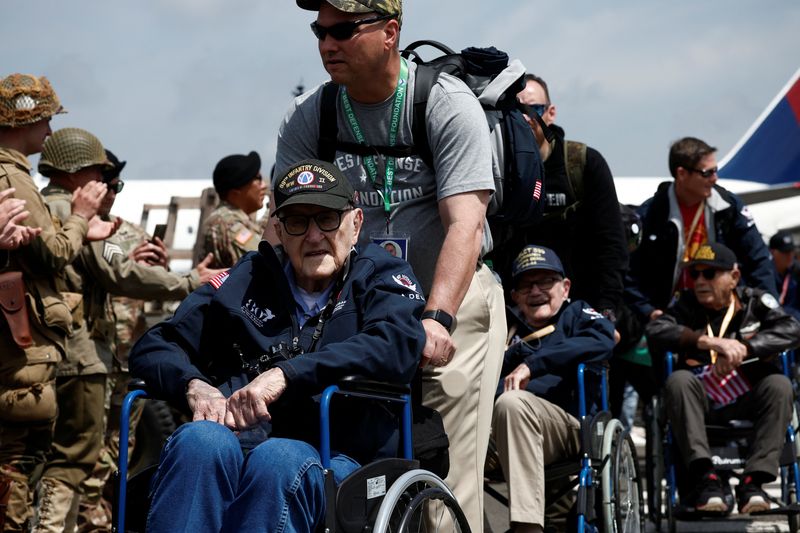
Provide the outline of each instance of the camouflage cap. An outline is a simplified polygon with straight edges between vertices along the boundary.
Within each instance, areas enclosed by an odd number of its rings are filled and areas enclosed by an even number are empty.
[[[87,167],[98,165],[106,169],[114,167],[108,159],[104,148],[99,139],[88,131],[78,128],[63,128],[55,132],[45,140],[41,154],[38,169],[41,174],[49,177],[55,171],[60,171],[68,173],[73,173]]]
[[[46,78],[16,73],[0,79],[0,126],[17,127],[33,123],[60,113],[66,112],[61,105],[57,95]]]
[[[399,21],[402,16],[402,0],[324,0],[338,10],[349,13],[363,13],[374,12],[386,15],[396,15]],[[314,11],[318,11],[322,0],[296,0],[297,5],[303,9]]]

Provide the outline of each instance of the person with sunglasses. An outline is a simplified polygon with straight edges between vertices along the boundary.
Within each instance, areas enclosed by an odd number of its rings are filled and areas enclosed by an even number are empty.
[[[483,461],[488,445],[492,401],[502,359],[505,324],[502,288],[481,258],[492,249],[485,214],[494,187],[491,147],[485,116],[479,102],[463,81],[443,73],[429,91],[426,113],[427,134],[433,154],[433,168],[429,168],[418,154],[393,156],[359,147],[407,147],[413,143],[414,92],[417,78],[416,64],[401,57],[399,47],[403,8],[401,0],[296,0],[299,7],[317,13],[311,28],[324,67],[335,85],[324,84],[294,99],[279,131],[275,169],[280,173],[302,158],[330,159],[344,172],[357,193],[357,205],[365,211],[365,226],[360,237],[362,244],[393,242],[419,278],[428,302],[422,322],[428,338],[423,354],[423,404],[440,412],[450,441],[450,470],[445,480],[456,496],[474,532],[483,531]],[[320,110],[322,105],[335,105],[339,137],[330,144],[336,153],[320,153]],[[332,104],[322,96],[333,94]],[[334,86],[332,94],[324,88]]]
[[[71,313],[70,335],[66,343],[66,358],[59,364],[56,380],[56,397],[59,412],[52,444],[39,485],[40,496],[32,530],[38,532],[72,529],[75,524],[66,525],[73,503],[79,496],[79,488],[93,471],[101,453],[107,417],[105,406],[109,374],[115,369],[116,318],[111,305],[111,295],[150,299],[180,300],[220,271],[207,269],[205,263],[186,275],[173,273],[162,267],[137,263],[128,254],[130,231],[120,231],[122,220],[110,213],[118,193],[123,190],[119,174],[123,166],[91,132],[78,128],[64,128],[55,132],[45,141],[38,169],[50,182],[41,192],[52,215],[66,223],[71,213],[71,203],[75,191],[95,183],[103,183],[107,193],[99,203],[96,216],[118,230],[105,239],[84,244],[73,262],[65,267],[66,279],[60,288]]]
[[[273,225],[281,244],[274,247],[265,241],[226,272],[191,295],[178,309],[173,318],[154,327],[135,346],[130,357],[131,373],[144,379],[152,393],[191,413],[193,421],[180,427],[167,443],[152,485],[147,531],[315,531],[325,515],[326,499],[319,451],[319,393],[347,376],[408,385],[418,367],[425,336],[420,320],[425,303],[420,286],[407,262],[392,256],[376,244],[356,245],[363,225],[363,211],[355,206],[354,189],[335,165],[317,160],[303,160],[275,176]],[[331,466],[337,484],[362,464],[397,454],[397,422],[394,411],[381,405],[343,398],[332,418]],[[268,439],[265,423],[272,423]]]
[[[776,363],[777,354],[800,346],[800,323],[782,309],[773,295],[763,290],[739,285],[741,274],[737,257],[732,250],[720,243],[702,244],[684,268],[686,274],[693,282],[693,287],[682,291],[675,302],[660,316],[647,325],[646,334],[651,349],[678,353],[677,369],[667,379],[664,390],[664,401],[677,446],[688,476],[689,494],[681,494],[681,503],[700,512],[729,513],[722,480],[713,467],[705,426],[734,419],[753,420],[754,430],[741,481],[737,488],[738,511],[742,514],[768,510],[771,503],[760,486],[776,478],[786,429],[792,417],[793,386]]]
[[[669,168],[674,180],[660,184],[654,196],[643,203],[638,210],[642,223],[642,243],[631,256],[630,267],[625,282],[625,298],[644,325],[664,312],[678,290],[692,288],[694,283],[684,266],[702,245],[713,242],[722,243],[731,249],[740,260],[739,271],[744,283],[748,286],[760,288],[778,297],[770,253],[748,209],[736,195],[718,185],[716,149],[698,138],[685,137],[672,144],[669,154]]]
[[[545,525],[545,466],[577,456],[580,450],[580,424],[578,420],[576,371],[579,363],[597,362],[610,359],[614,345],[614,325],[583,300],[570,300],[571,283],[557,254],[551,249],[536,245],[528,245],[521,250],[512,265],[513,285],[511,296],[515,305],[507,310],[508,324],[508,343],[493,413],[492,431],[509,494],[509,517],[512,532],[542,532]],[[550,494],[559,494],[560,488],[551,486],[546,489]]]

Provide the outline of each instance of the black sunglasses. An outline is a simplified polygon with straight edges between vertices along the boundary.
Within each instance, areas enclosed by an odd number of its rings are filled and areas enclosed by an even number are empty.
[[[520,103],[519,106],[523,112],[531,118],[535,112],[541,118],[550,106],[550,104],[524,104]]]
[[[703,278],[710,281],[710,280],[714,279],[718,271],[719,270],[711,269],[700,270],[694,269],[689,269],[688,273],[692,280],[696,280],[702,275]]]
[[[109,191],[112,191],[118,194],[123,190],[124,186],[124,181],[122,180],[118,180],[115,184],[111,185],[110,181],[113,181],[113,179],[108,181],[104,181],[105,185],[106,184]]]
[[[340,227],[343,214],[351,209],[341,211],[333,210],[323,211],[313,215],[296,215],[278,216],[279,220],[283,225],[288,235],[299,236],[303,235],[308,231],[310,220],[313,219],[320,231],[325,232],[335,231]]]
[[[319,24],[315,21],[310,24],[312,31],[317,38],[321,41],[329,35],[335,40],[340,41],[350,39],[355,31],[359,26],[373,23],[395,17],[395,15],[386,14],[381,16],[338,23],[327,27]]]
[[[714,175],[718,173],[718,166],[717,168],[716,166],[709,169],[703,170],[702,170],[694,168],[687,169],[689,170],[697,173],[704,178],[709,178]]]

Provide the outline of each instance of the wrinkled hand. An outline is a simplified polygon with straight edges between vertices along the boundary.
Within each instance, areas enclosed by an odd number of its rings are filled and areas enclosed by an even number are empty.
[[[698,348],[702,349],[713,350],[717,352],[717,358],[714,367],[714,371],[717,376],[725,376],[735,369],[739,367],[747,355],[747,346],[735,339],[718,338],[702,335],[698,341]]]
[[[247,385],[233,394],[227,401],[227,413],[225,417],[225,425],[234,430],[243,430],[254,426],[263,421],[271,421],[271,416],[268,410],[268,406],[278,399],[288,386],[283,371],[278,368],[272,368],[266,372],[259,375]]]
[[[432,319],[425,319],[421,321],[426,333],[426,342],[419,367],[423,368],[429,364],[435,367],[441,367],[447,365],[450,361],[455,353],[456,347],[448,331],[439,323]]]
[[[97,213],[107,192],[107,187],[105,183],[97,181],[91,181],[84,186],[76,189],[73,193],[72,201],[71,205],[73,214],[79,215],[87,220],[91,220]]]
[[[515,390],[525,389],[530,381],[531,373],[529,368],[526,364],[522,363],[504,378],[504,392]]]
[[[207,383],[198,379],[194,379],[189,382],[186,395],[188,404],[193,414],[193,421],[206,420],[224,424],[226,413],[226,399],[218,389]]]
[[[656,319],[662,315],[664,314],[663,310],[659,309],[655,309],[650,313],[649,318],[651,321]]]
[[[101,241],[106,239],[115,233],[121,224],[122,219],[116,218],[112,221],[105,221],[94,215],[88,222],[88,229],[86,237],[86,241]]]
[[[161,239],[157,237],[152,241],[144,241],[129,253],[129,256],[133,261],[151,266],[161,266],[166,268],[168,264],[168,255],[166,247]]]
[[[227,269],[211,269],[207,267],[213,259],[213,254],[209,253],[195,268],[196,270],[201,284],[208,282],[211,278],[220,273]]]

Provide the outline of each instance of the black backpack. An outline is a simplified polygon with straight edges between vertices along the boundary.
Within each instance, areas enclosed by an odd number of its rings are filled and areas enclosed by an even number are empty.
[[[412,129],[413,146],[374,146],[337,140],[338,129],[336,110],[338,86],[330,81],[322,88],[322,95],[318,157],[323,160],[333,161],[337,150],[363,156],[379,154],[390,157],[419,156],[429,168],[433,168],[433,158],[428,139],[425,118],[428,99],[431,89],[442,72],[461,78],[479,99],[484,110],[492,139],[493,169],[496,191],[489,205],[488,216],[496,246],[504,241],[509,228],[531,226],[541,218],[544,204],[544,169],[536,138],[521,111],[515,95],[526,86],[524,80],[525,69],[519,61],[509,63],[507,54],[494,48],[467,48],[459,54],[437,41],[416,41],[400,53],[417,64]],[[425,45],[432,46],[444,54],[428,62],[422,60],[416,49]]]

